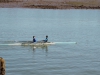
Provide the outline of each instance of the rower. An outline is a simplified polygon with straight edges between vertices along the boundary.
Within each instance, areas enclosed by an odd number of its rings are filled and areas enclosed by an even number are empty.
[[[47,42],[48,42],[48,36],[46,34],[46,39],[42,41]]]
[[[44,43],[48,42],[48,37],[47,34],[45,40],[37,41],[39,43]]]
[[[36,41],[35,36],[33,36],[33,43],[37,42]]]

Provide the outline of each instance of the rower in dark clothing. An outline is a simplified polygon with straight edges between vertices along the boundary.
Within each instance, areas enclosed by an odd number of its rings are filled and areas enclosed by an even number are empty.
[[[33,36],[33,43],[36,42],[35,36]]]
[[[47,34],[45,40],[37,41],[37,43],[44,43],[48,42],[48,37]]]
[[[46,39],[42,41],[47,42],[48,42],[48,36],[46,34]]]

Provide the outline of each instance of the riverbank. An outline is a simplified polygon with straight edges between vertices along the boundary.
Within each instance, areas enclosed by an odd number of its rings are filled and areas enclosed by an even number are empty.
[[[21,2],[17,1],[15,2],[0,2],[0,8],[30,8],[43,9],[100,9],[100,2],[78,2],[74,1],[68,2],[60,2],[46,1],[41,1],[43,2],[37,1],[19,1]]]

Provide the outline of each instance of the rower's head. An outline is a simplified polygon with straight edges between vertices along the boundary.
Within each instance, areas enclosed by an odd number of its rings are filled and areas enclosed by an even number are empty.
[[[35,36],[32,37],[35,38]]]
[[[48,35],[46,35],[46,38],[48,38]]]

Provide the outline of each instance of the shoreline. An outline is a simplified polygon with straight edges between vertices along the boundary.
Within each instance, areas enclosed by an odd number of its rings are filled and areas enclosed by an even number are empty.
[[[98,7],[94,7],[88,6],[90,7],[84,6],[62,6],[64,5],[60,6],[54,6],[48,5],[50,6],[46,5],[33,5],[29,6],[25,6],[25,8],[30,8],[43,9],[100,9],[99,5]]]
[[[57,2],[59,3],[53,2],[48,2],[50,1],[46,2],[40,2],[42,3],[38,2],[0,2],[0,8],[29,8],[42,9],[100,9],[100,5],[96,5],[95,3],[95,5],[87,4],[87,5],[80,3],[74,4],[76,3],[72,4],[74,3],[65,3]]]

